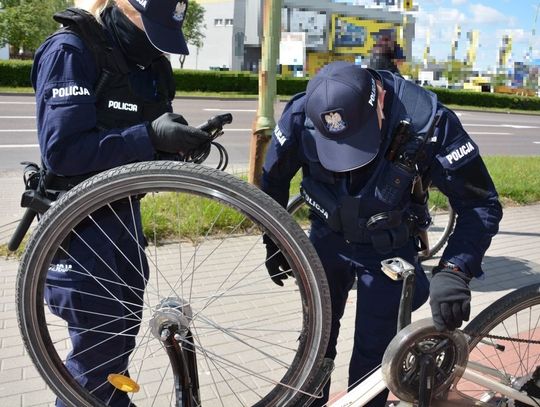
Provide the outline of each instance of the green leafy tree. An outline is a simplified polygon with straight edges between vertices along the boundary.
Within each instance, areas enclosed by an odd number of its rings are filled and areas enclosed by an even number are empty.
[[[465,79],[468,72],[466,64],[462,61],[458,60],[452,60],[447,62],[447,70],[443,74],[447,79],[449,84],[462,83]]]
[[[183,32],[187,43],[198,48],[202,47],[205,36],[202,31],[206,28],[204,20],[205,9],[195,1],[190,1],[183,25]],[[186,56],[182,54],[179,59],[181,67],[183,67]]]
[[[414,80],[418,79],[419,73],[421,69],[421,64],[413,61],[408,61],[401,63],[399,67],[400,73],[404,76],[406,76]]]
[[[0,15],[0,47],[10,43],[10,53],[12,57],[17,57],[21,56],[30,57],[43,41],[48,36],[59,28],[59,24],[52,19],[52,15],[56,12],[65,8],[73,4],[72,0],[4,0],[1,2],[2,8]]]

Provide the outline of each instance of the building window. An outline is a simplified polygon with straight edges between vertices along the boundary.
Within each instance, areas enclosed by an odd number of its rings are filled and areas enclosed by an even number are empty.
[[[232,26],[233,24],[233,19],[225,19],[225,25],[228,26]]]
[[[215,19],[214,21],[214,25],[217,26],[221,26],[225,25],[223,23],[223,19]]]

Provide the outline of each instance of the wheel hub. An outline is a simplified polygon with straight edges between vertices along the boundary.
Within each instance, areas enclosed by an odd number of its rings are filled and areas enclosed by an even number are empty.
[[[162,300],[156,308],[152,317],[149,323],[152,334],[158,339],[163,340],[171,333],[173,333],[185,336],[187,333],[193,316],[191,307],[188,302],[180,298],[173,297],[169,297]]]

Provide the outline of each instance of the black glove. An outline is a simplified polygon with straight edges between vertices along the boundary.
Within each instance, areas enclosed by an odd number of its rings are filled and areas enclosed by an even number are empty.
[[[468,284],[472,278],[452,265],[437,266],[433,270],[433,276],[430,283],[430,303],[434,325],[438,331],[449,330],[453,330],[461,326],[464,321],[469,321],[470,312],[471,292]]]
[[[263,241],[266,246],[266,259],[265,264],[268,272],[271,278],[274,283],[280,286],[284,286],[283,280],[287,279],[289,275],[292,276],[291,268],[282,253],[271,239],[264,234]]]
[[[187,153],[198,148],[204,144],[210,142],[211,139],[208,133],[194,127],[189,126],[186,120],[180,115],[172,113],[165,113],[159,117],[147,126],[149,137],[156,151],[171,153]]]

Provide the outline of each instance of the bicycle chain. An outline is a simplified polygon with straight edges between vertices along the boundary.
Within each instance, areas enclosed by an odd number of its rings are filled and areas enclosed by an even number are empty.
[[[472,338],[486,338],[499,340],[503,340],[513,342],[523,343],[536,344],[540,344],[540,340],[525,339],[508,337],[495,335],[485,335],[476,333],[472,333],[470,334],[466,334],[468,335]]]

